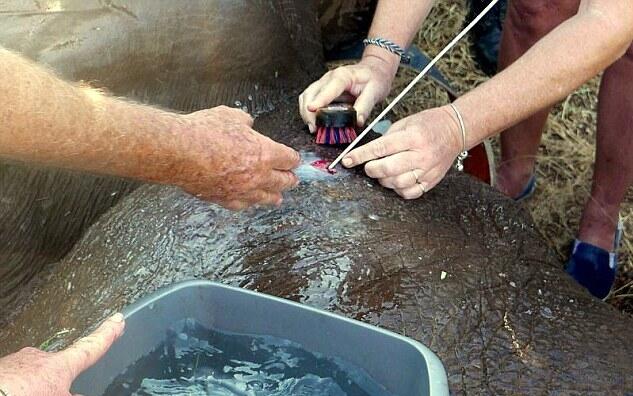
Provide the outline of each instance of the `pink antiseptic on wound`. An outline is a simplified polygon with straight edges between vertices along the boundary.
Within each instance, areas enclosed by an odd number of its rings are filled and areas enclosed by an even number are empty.
[[[322,159],[323,160],[318,160],[311,163],[311,166],[322,171],[327,172],[331,174],[334,174],[338,172],[334,169],[328,169],[329,164],[331,163],[327,161]]]

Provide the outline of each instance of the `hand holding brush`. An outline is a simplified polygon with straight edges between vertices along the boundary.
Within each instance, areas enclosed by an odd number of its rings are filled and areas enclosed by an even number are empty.
[[[340,67],[327,73],[319,80],[310,85],[299,97],[300,114],[312,133],[317,133],[317,115],[319,110],[338,100],[343,96],[348,96],[344,101],[351,102],[356,113],[356,126],[363,126],[375,105],[385,99],[388,94],[398,67],[399,58],[390,59],[388,52],[383,58],[373,55],[366,55],[358,64]]]

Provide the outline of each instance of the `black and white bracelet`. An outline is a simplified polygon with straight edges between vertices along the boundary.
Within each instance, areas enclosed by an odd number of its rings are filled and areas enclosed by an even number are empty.
[[[394,54],[398,55],[401,59],[401,63],[406,64],[410,63],[410,58],[404,49],[395,43],[387,39],[378,37],[374,38],[366,38],[363,42],[364,46],[374,45],[384,49]]]

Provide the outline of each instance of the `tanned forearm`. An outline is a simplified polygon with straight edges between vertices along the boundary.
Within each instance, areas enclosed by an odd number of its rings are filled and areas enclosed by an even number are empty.
[[[157,181],[165,178],[175,171],[171,148],[178,143],[174,127],[174,115],[154,108],[134,104],[108,97],[93,89],[80,87],[63,81],[45,69],[15,54],[0,48],[0,157],[8,159],[77,170]]]
[[[623,55],[633,39],[633,3],[629,0],[583,0],[577,15],[564,23],[541,40],[522,57],[498,75],[462,97],[455,102],[461,111],[467,125],[467,146],[472,147],[486,138],[497,134],[537,112],[561,100],[585,82],[602,71]]]
[[[369,34],[369,37],[379,37],[391,40],[403,48],[407,48],[411,43],[415,35],[428,15],[433,5],[435,0],[421,0],[417,1],[405,0],[380,0],[378,4]],[[365,50],[363,57],[371,56],[380,58],[389,64],[394,71],[397,70],[400,61],[399,57],[375,46],[368,46]]]
[[[0,49],[0,158],[130,178],[177,186],[198,197],[232,209],[240,209],[254,205],[279,205],[283,199],[281,193],[297,184],[298,180],[292,172],[300,163],[299,153],[252,130],[253,118],[244,111],[223,106],[197,111],[188,115],[177,114],[108,97],[93,89],[79,87],[62,81],[44,69],[10,52]]]

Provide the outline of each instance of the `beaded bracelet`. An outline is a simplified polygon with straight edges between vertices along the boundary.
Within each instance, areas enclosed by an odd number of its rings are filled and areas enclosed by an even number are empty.
[[[364,46],[374,45],[384,49],[390,52],[399,56],[401,60],[401,63],[406,64],[410,63],[411,60],[404,49],[395,43],[387,39],[378,37],[374,38],[366,38],[363,42]]]

